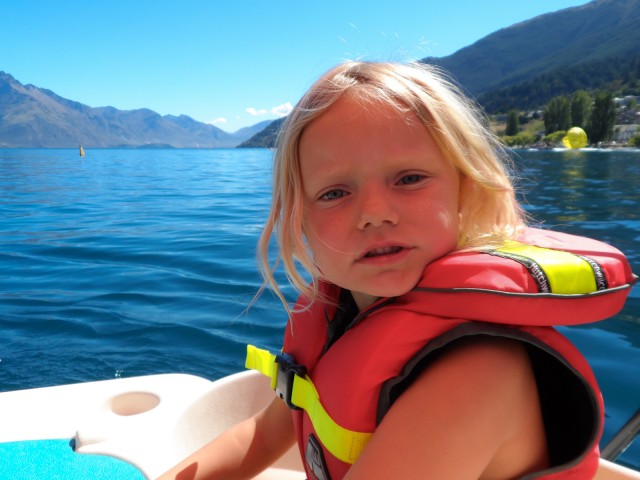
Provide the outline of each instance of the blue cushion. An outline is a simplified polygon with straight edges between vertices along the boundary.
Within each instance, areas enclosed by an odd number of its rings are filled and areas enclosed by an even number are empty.
[[[76,454],[71,447],[69,439],[43,440],[0,443],[0,479],[27,480],[45,479],[50,480],[84,480],[88,479],[97,480],[144,480],[144,475],[134,466],[122,460],[107,456],[82,454]]]

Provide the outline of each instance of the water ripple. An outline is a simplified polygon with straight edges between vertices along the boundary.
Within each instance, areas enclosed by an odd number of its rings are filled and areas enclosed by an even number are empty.
[[[272,152],[263,150],[94,150],[79,160],[76,150],[0,150],[0,391],[156,373],[185,372],[213,379],[242,369],[245,346],[249,341],[274,350],[280,346],[285,318],[279,302],[268,293],[247,310],[261,284],[256,267],[255,246],[269,207]],[[545,226],[601,239],[625,251],[637,273],[640,269],[640,152],[590,152],[565,155],[561,152],[519,152],[516,161],[523,175],[519,193],[529,213]],[[623,312],[610,321],[568,330],[568,334],[586,353],[605,389],[608,419],[604,438],[612,434],[640,403],[638,382],[640,359],[640,299],[637,287]]]

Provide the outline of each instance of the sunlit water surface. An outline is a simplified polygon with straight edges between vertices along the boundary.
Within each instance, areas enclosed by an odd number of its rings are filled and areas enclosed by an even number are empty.
[[[279,304],[268,293],[247,310],[261,283],[256,267],[255,244],[268,210],[272,153],[267,150],[92,150],[82,159],[75,150],[0,150],[0,391],[165,372],[184,372],[214,379],[243,369],[245,345],[250,342],[278,350],[286,318]],[[520,194],[531,216],[548,227],[601,239],[625,251],[636,273],[640,272],[640,151],[535,152],[518,151],[515,158],[522,174]],[[611,320],[563,330],[587,355],[604,391],[607,419],[603,445],[640,406],[640,288],[636,287],[623,311]],[[636,441],[621,460],[640,467],[640,441]]]

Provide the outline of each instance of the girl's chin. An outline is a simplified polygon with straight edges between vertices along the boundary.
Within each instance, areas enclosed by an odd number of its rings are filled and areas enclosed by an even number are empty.
[[[404,286],[396,284],[388,288],[381,288],[373,290],[369,292],[356,292],[352,290],[351,291],[353,297],[360,310],[369,306],[377,300],[381,298],[396,297],[401,296],[411,291],[415,284]]]

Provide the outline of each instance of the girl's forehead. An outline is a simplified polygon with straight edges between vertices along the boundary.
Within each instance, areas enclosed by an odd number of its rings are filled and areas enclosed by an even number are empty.
[[[378,97],[359,90],[353,90],[345,93],[333,102],[318,118],[322,117],[328,113],[347,110],[351,113],[358,113],[369,116],[386,116],[390,118],[395,117],[399,114],[407,114],[416,113],[406,104],[397,100],[392,100],[386,97]]]
[[[301,132],[301,143],[307,138],[319,132],[326,134],[330,132],[339,135],[343,127],[348,125],[351,129],[358,125],[362,126],[363,133],[373,125],[380,125],[397,128],[416,127],[427,129],[419,119],[418,115],[409,108],[400,104],[387,102],[379,99],[363,98],[352,95],[343,95],[334,102],[315,118],[308,123]]]
[[[409,112],[402,114],[394,108],[379,102],[373,110],[363,109],[361,103],[350,100],[339,100],[306,127],[302,134],[298,147],[298,160],[301,172],[318,169],[324,171],[345,169],[352,164],[351,160],[372,165],[390,165],[401,161],[414,164],[418,158],[425,161],[434,156],[442,157],[442,150],[430,132],[414,113]]]

